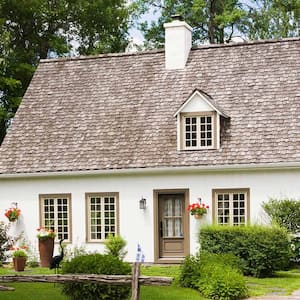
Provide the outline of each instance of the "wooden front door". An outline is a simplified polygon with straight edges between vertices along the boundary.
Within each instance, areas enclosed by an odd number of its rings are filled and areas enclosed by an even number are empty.
[[[157,195],[158,209],[157,213],[158,217],[158,222],[157,226],[158,232],[158,260],[176,260],[181,259],[188,254],[188,226],[188,215],[185,210],[187,197],[185,192],[158,192]]]

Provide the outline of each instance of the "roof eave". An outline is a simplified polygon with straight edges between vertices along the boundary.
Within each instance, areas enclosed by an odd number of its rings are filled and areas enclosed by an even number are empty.
[[[250,164],[237,164],[227,165],[205,166],[195,166],[173,167],[160,167],[138,168],[120,169],[98,170],[62,171],[44,172],[22,173],[4,174],[0,174],[0,179],[36,178],[47,177],[66,177],[73,176],[71,177],[86,176],[109,175],[130,175],[147,174],[186,173],[196,173],[217,172],[252,171],[283,170],[287,170],[300,169],[300,162],[284,162],[282,163],[272,163]]]

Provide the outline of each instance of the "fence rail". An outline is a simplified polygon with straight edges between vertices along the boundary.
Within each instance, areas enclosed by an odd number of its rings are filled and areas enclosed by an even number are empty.
[[[80,274],[62,275],[59,274],[55,275],[12,275],[0,276],[0,282],[32,282],[55,283],[80,282],[86,282],[103,284],[116,285],[131,285],[132,289],[132,300],[139,300],[139,291],[140,285],[159,286],[167,286],[172,284],[173,278],[168,277],[164,277],[140,276],[140,263],[134,263],[132,267],[132,275],[95,275],[91,274],[87,275]]]

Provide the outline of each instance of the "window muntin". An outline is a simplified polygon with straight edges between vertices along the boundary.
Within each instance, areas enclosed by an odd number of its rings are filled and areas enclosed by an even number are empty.
[[[55,195],[40,195],[40,221],[41,227],[43,227],[54,230],[56,233],[56,239],[59,240],[63,239],[69,242],[71,241],[70,227],[71,221],[70,211],[71,203],[71,194],[57,194]]]
[[[214,192],[214,199],[215,203],[214,204],[215,208],[214,213],[215,221],[217,224],[224,225],[230,224],[231,225],[246,225],[249,221],[249,190],[245,189],[245,190],[222,190]]]
[[[213,114],[206,115],[189,115],[183,116],[183,144],[185,149],[202,149],[204,148],[209,149],[214,148],[215,144],[215,118]]]
[[[97,241],[101,241],[106,239],[109,234],[116,235],[118,231],[118,220],[117,215],[118,211],[118,199],[117,194],[87,194],[86,198],[87,216],[87,238],[89,242]]]

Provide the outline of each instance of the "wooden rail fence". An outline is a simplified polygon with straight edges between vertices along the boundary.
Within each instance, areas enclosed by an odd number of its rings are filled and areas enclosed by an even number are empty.
[[[77,274],[65,275],[14,275],[0,276],[0,282],[32,282],[55,283],[80,282],[86,282],[103,284],[116,285],[131,285],[132,289],[132,300],[139,300],[140,285],[161,286],[167,286],[172,284],[173,278],[167,277],[162,277],[140,276],[140,263],[134,263],[132,267],[132,275],[81,275]],[[11,288],[0,286],[0,290],[11,290]]]

